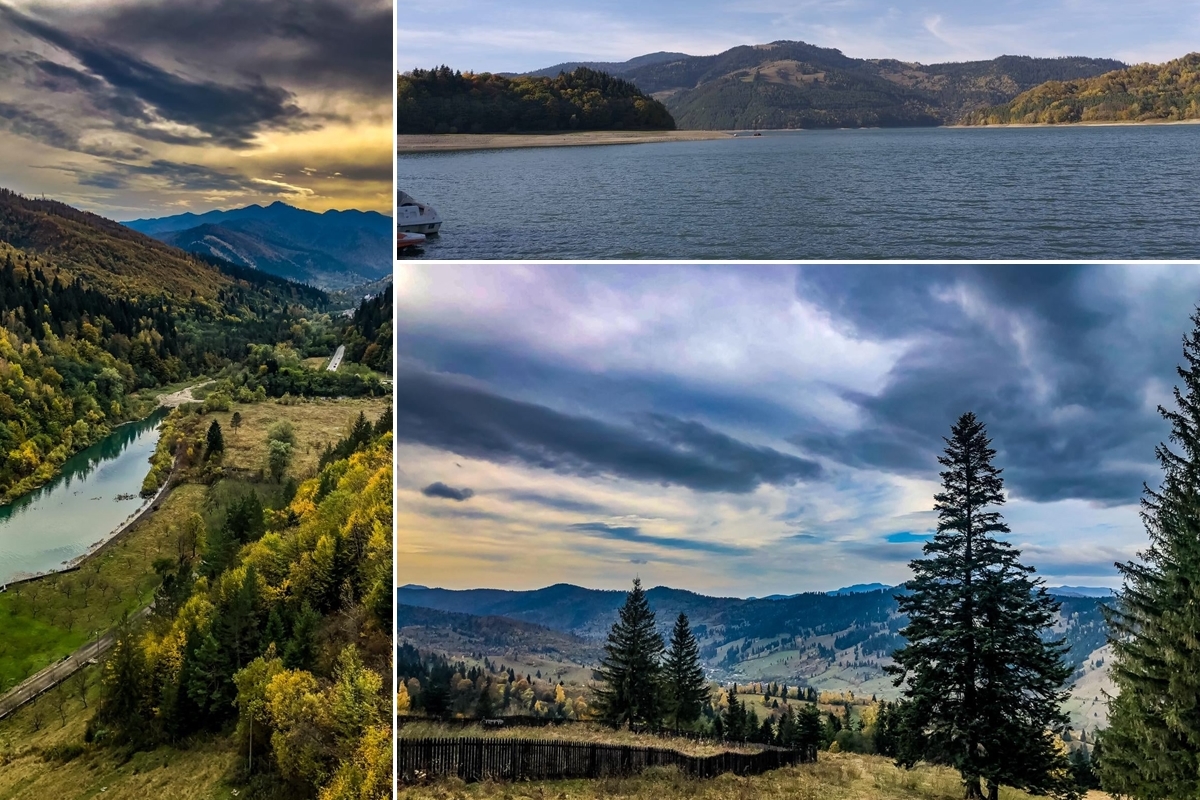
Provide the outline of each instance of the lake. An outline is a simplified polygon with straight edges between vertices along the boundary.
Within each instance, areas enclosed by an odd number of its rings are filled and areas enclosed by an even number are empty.
[[[139,495],[142,483],[150,468],[149,459],[160,437],[158,426],[167,411],[161,409],[146,419],[118,426],[109,436],[76,454],[65,462],[59,475],[51,482],[0,508],[0,585],[20,577],[60,569],[114,531],[146,502]],[[133,495],[133,499],[117,499],[123,495]]]
[[[404,155],[398,158],[398,188],[437,208],[445,220],[441,233],[414,257],[445,259],[1075,259],[1200,259],[1200,124],[1039,128],[947,128],[769,132],[760,137],[634,145],[543,148]]]

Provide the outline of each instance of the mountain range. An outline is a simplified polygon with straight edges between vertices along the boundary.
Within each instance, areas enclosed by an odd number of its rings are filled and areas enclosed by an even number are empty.
[[[1122,62],[1107,58],[1002,56],[991,60],[926,65],[889,59],[854,59],[836,49],[783,40],[764,44],[738,46],[716,55],[702,56],[663,52],[649,54],[621,62],[572,62],[532,72],[541,76],[585,65],[628,80],[666,105],[679,128],[724,130],[937,125],[959,122],[969,112],[1000,105],[1047,81],[1068,81],[1096,76],[1127,66]]]
[[[803,593],[785,597],[751,599],[710,597],[689,591],[659,586],[645,593],[665,638],[679,613],[688,614],[708,675],[715,680],[769,681],[892,698],[897,692],[883,668],[891,662],[890,654],[905,642],[899,633],[908,621],[899,614],[894,595],[899,587],[860,591],[852,586],[834,593]],[[450,590],[410,585],[397,590],[397,619],[402,638],[417,646],[451,653],[480,652],[508,655],[531,652],[531,642],[576,663],[594,663],[594,649],[604,640],[627,593],[559,584],[532,591],[512,591],[492,589]],[[1083,596],[1079,586],[1054,595],[1062,605],[1054,635],[1065,637],[1074,681],[1085,689],[1070,705],[1077,727],[1095,727],[1104,711],[1102,690],[1107,689],[1106,654],[1107,631],[1099,598]],[[477,629],[483,617],[489,618],[489,650]],[[505,639],[504,625],[523,622],[516,639]],[[473,644],[460,649],[444,646],[453,641]],[[468,617],[477,618],[471,627],[463,624]]]
[[[304,210],[278,201],[267,206],[255,205],[229,210],[216,210],[201,214],[188,213],[158,218],[129,220],[123,225],[186,251],[211,256],[242,266],[327,289],[340,289],[367,283],[392,273],[392,218],[374,211],[330,210],[320,213]]]

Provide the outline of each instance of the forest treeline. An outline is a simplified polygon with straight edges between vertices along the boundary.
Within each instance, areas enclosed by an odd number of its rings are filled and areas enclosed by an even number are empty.
[[[501,133],[604,130],[674,130],[675,122],[662,103],[642,93],[633,83],[584,67],[553,77],[509,77],[488,73],[463,73],[443,66],[430,70],[418,69],[397,76],[397,128],[399,134],[468,133]]]
[[[360,302],[343,334],[342,341],[346,348],[345,359],[351,362],[360,363],[374,370],[388,375],[392,374],[393,301],[393,288],[390,281],[382,291]]]
[[[1050,81],[1021,94],[1008,103],[970,113],[963,120],[964,124],[973,125],[1098,122],[1180,121],[1200,118],[1200,53],[1194,53],[1162,64],[1140,64],[1095,77],[1066,81]]]
[[[258,795],[344,799],[388,796],[391,776],[390,678],[392,563],[392,486],[390,412],[375,425],[358,421],[349,437],[330,449],[317,475],[265,502],[253,488],[216,490],[210,525],[198,514],[183,533],[177,557],[154,565],[162,580],[148,624],[122,632],[104,667],[101,697],[88,724],[83,745],[129,752],[184,741],[197,735],[229,735],[244,756],[235,779]],[[187,434],[195,468],[221,456],[221,434],[216,422]]]

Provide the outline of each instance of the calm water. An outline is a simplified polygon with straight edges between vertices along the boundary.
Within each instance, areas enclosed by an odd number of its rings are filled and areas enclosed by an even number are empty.
[[[166,412],[160,410],[144,420],[119,426],[109,436],[66,461],[59,476],[52,482],[0,508],[0,584],[15,578],[57,569],[109,535],[144,503],[139,494],[144,479],[150,468],[148,461],[156,446],[160,435],[157,427]],[[117,500],[117,495],[134,494],[134,499]]]
[[[1121,127],[805,131],[695,142],[408,155],[399,158],[399,188],[437,207],[447,222],[418,258],[626,259],[800,259],[865,258],[1200,259],[1200,125]]]

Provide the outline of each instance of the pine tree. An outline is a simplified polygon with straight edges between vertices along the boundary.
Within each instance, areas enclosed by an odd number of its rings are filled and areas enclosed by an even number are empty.
[[[305,599],[293,623],[291,637],[284,649],[282,658],[285,668],[304,670],[311,669],[316,659],[316,638],[317,628],[320,622],[320,616]]]
[[[207,458],[211,458],[215,455],[223,452],[224,448],[223,436],[221,428],[218,421],[214,419],[211,424],[207,432],[206,441],[206,448]]]
[[[982,423],[970,412],[957,420],[940,461],[943,491],[934,496],[939,519],[935,538],[924,546],[924,558],[911,562],[914,578],[906,585],[912,594],[897,596],[900,612],[911,619],[902,633],[909,643],[894,654],[895,664],[889,668],[906,697],[902,716],[906,742],[900,747],[901,761],[910,766],[917,759],[953,767],[961,774],[966,798],[983,798],[981,781],[986,781],[989,798],[998,796],[998,785],[1008,785],[1038,794],[1065,793],[1066,757],[1055,746],[1051,734],[1066,728],[1063,685],[1071,672],[1061,659],[1065,650],[1061,640],[1043,640],[1059,609],[1031,568],[1019,562],[1019,551],[995,536],[1010,532],[996,508],[1004,502],[1002,472],[991,463],[995,454]]]
[[[617,620],[609,633],[604,656],[597,674],[603,685],[597,689],[598,703],[603,719],[617,728],[626,721],[632,731],[635,722],[640,720],[652,727],[661,726],[662,706],[660,691],[661,659],[665,645],[655,628],[655,617],[649,606],[639,579],[635,579]]]
[[[687,615],[681,612],[676,620],[663,671],[665,710],[671,718],[677,733],[682,725],[687,725],[697,720],[709,698],[709,689],[700,660],[699,647],[690,629]]]
[[[1155,448],[1164,479],[1158,491],[1143,487],[1142,516],[1150,543],[1136,561],[1117,565],[1124,578],[1124,587],[1113,607],[1105,609],[1114,653],[1110,672],[1120,694],[1110,703],[1109,726],[1103,737],[1103,757],[1098,764],[1105,791],[1142,800],[1200,796],[1200,627],[1200,460],[1200,314],[1199,310],[1192,316],[1193,328],[1182,344],[1186,365],[1176,368],[1183,385],[1174,387],[1175,410],[1159,407],[1159,412],[1171,427],[1169,442]]]

